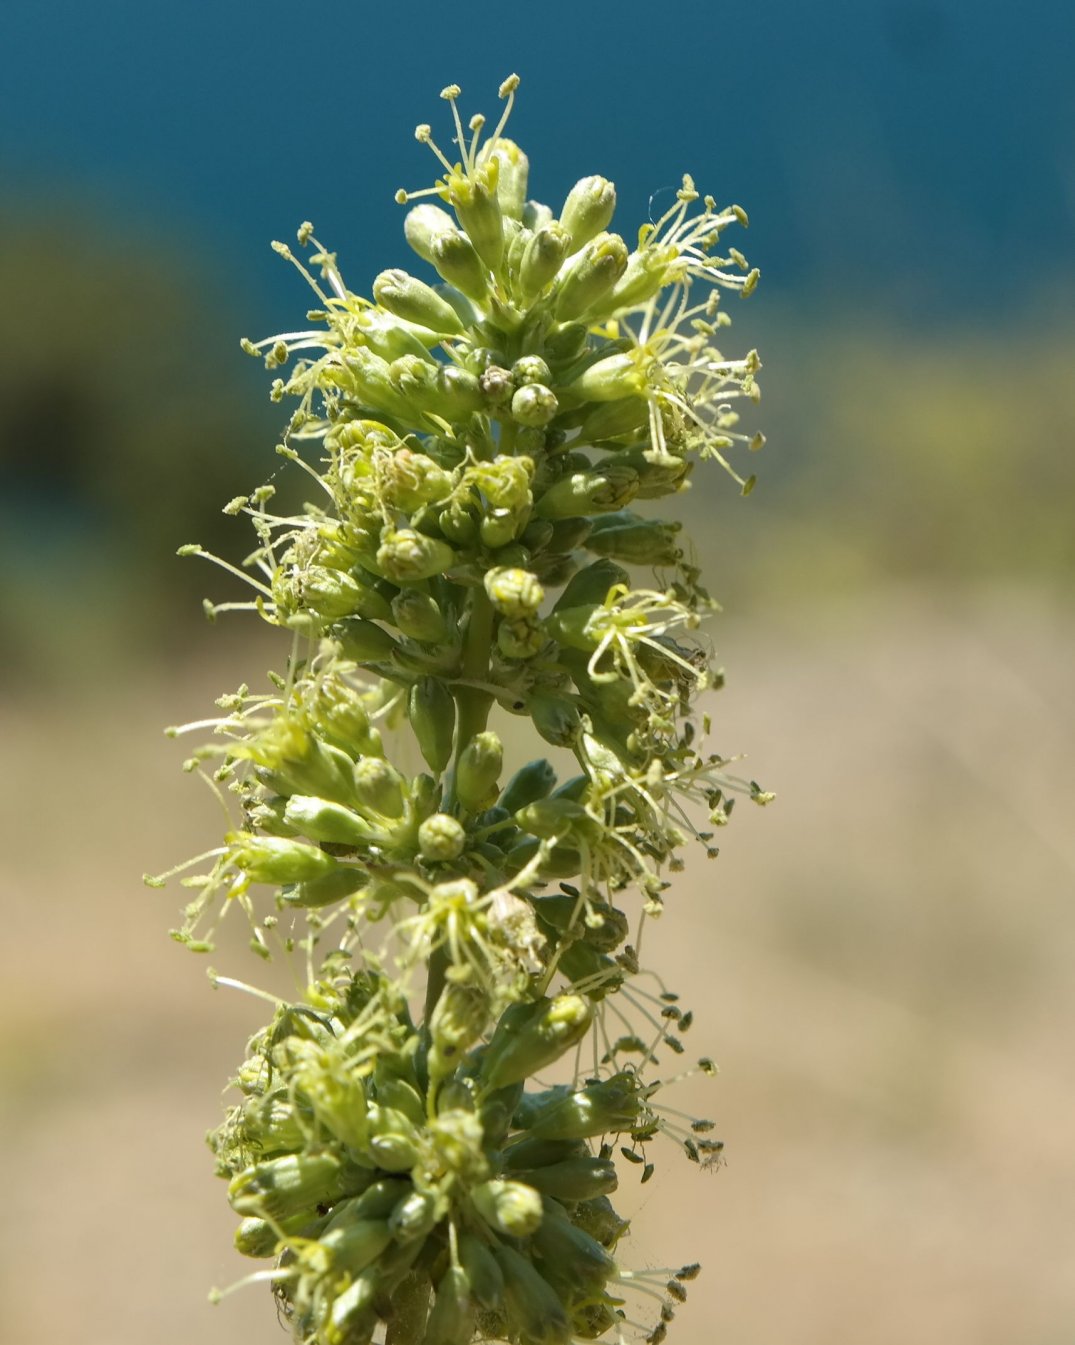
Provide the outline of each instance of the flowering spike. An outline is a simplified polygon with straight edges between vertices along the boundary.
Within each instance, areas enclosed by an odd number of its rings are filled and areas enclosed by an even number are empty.
[[[310,503],[287,514],[267,486],[229,501],[224,512],[250,520],[257,544],[241,567],[186,546],[252,585],[250,602],[206,603],[209,617],[245,607],[288,632],[286,664],[259,694],[245,686],[221,699],[213,716],[173,731],[208,735],[186,764],[210,784],[229,816],[223,844],[164,874],[192,890],[177,940],[205,952],[220,919],[237,908],[249,922],[252,951],[295,961],[294,1001],[256,990],[272,1019],[249,1040],[231,1105],[209,1142],[239,1222],[237,1248],[276,1264],[253,1279],[269,1283],[300,1345],[341,1345],[383,1338],[455,1345],[492,1337],[541,1345],[623,1336],[630,1290],[658,1301],[642,1334],[659,1345],[697,1268],[632,1273],[617,1250],[629,1227],[610,1202],[624,1164],[650,1180],[650,1141],[663,1131],[699,1166],[721,1163],[711,1124],[665,1106],[655,1069],[680,1053],[693,1015],[643,977],[637,939],[646,918],[660,913],[689,837],[716,851],[691,818],[726,825],[737,792],[763,805],[773,796],[704,745],[709,726],[696,697],[722,682],[699,628],[713,607],[679,524],[649,515],[646,502],[682,491],[697,460],[716,459],[747,494],[755,479],[736,472],[734,454],[764,441],[739,429],[738,402],[758,400],[758,356],[730,357],[716,347],[722,290],[750,295],[759,274],[721,234],[748,221],[738,205],[723,210],[686,175],[666,212],[624,238],[610,230],[617,197],[611,181],[594,175],[575,184],[559,213],[528,197],[530,160],[505,133],[519,77],[501,84],[502,113],[489,135],[484,115],[461,116],[458,85],[444,87],[453,132],[447,153],[418,125],[441,173],[406,214],[403,233],[424,274],[393,268],[376,276],[371,299],[352,293],[308,221],[296,231],[305,259],[274,243],[318,296],[306,328],[241,346],[273,370],[272,397],[295,406],[278,455],[313,488]],[[563,755],[566,770],[541,757],[523,764],[511,726],[521,716]]]

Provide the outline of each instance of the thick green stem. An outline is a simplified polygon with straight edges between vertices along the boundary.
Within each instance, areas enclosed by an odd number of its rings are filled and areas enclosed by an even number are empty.
[[[468,683],[481,683],[487,681],[493,633],[494,609],[483,587],[471,590],[468,622],[463,644],[461,678]],[[455,691],[457,718],[455,757],[446,794],[446,806],[450,807],[454,802],[455,787],[454,782],[455,772],[460,755],[476,734],[482,732],[486,727],[493,698],[489,693],[474,685],[459,685]]]

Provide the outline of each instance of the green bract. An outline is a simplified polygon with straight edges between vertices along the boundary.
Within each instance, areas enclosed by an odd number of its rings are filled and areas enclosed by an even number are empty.
[[[660,908],[687,838],[710,839],[690,818],[726,822],[735,790],[768,801],[707,748],[697,696],[720,683],[698,629],[711,604],[677,523],[649,515],[646,502],[685,490],[696,461],[713,457],[748,491],[726,455],[761,443],[738,431],[737,402],[757,400],[757,355],[729,359],[716,347],[722,291],[749,293],[758,277],[720,237],[746,217],[683,184],[667,213],[638,231],[635,251],[610,229],[617,193],[604,177],[584,177],[558,212],[527,197],[529,160],[503,133],[518,79],[500,88],[507,107],[490,137],[479,115],[464,129],[448,87],[458,160],[441,153],[426,125],[417,131],[444,171],[431,189],[398,195],[416,268],[382,271],[369,299],[353,294],[307,223],[298,232],[310,263],[279,244],[316,294],[310,329],[243,346],[280,371],[271,395],[294,405],[279,453],[313,478],[310,502],[292,516],[276,513],[269,485],[227,506],[251,519],[258,544],[243,568],[255,592],[247,607],[288,633],[290,657],[262,695],[244,687],[220,700],[211,738],[189,761],[229,795],[235,823],[195,877],[178,939],[203,952],[228,908],[244,911],[258,955],[297,957],[299,992],[253,1037],[234,1081],[240,1097],[209,1139],[237,1216],[239,1251],[275,1262],[266,1275],[300,1345],[463,1345],[477,1339],[548,1345],[621,1333],[633,1320],[626,1296],[644,1277],[624,1267],[616,1247],[628,1226],[608,1201],[625,1172],[652,1173],[647,1146],[659,1130],[674,1136],[694,1162],[720,1157],[706,1121],[674,1123],[657,1104],[659,1060],[680,1053],[692,1016],[639,971],[637,931]],[[662,1309],[648,1339],[658,1342],[696,1267],[650,1274]],[[553,749],[526,762],[513,728],[522,717]]]

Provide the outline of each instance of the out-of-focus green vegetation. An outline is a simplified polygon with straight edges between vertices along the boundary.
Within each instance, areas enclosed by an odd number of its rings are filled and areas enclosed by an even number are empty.
[[[197,618],[206,575],[175,559],[175,548],[188,539],[231,548],[235,533],[219,510],[229,497],[259,481],[272,467],[274,411],[239,348],[231,296],[214,297],[211,272],[199,273],[191,260],[113,233],[70,210],[0,219],[0,558],[4,576],[0,591],[5,629],[19,632],[7,660],[57,672],[76,650],[81,664],[98,650],[131,656],[172,648],[187,619]]]
[[[222,598],[236,591],[235,581],[201,562],[176,560],[175,546],[191,539],[238,561],[252,540],[242,524],[221,515],[222,504],[279,469],[273,450],[283,415],[267,401],[268,376],[237,349],[243,317],[215,276],[186,259],[73,220],[71,211],[0,223],[0,557],[4,624],[20,634],[6,668],[64,675],[79,649],[78,673],[110,664],[172,651],[199,627],[202,595]],[[735,317],[729,350],[758,339],[765,363],[763,404],[748,417],[770,440],[757,460],[758,490],[746,501],[713,465],[701,465],[680,508],[725,607],[742,612],[757,604],[860,592],[881,582],[1026,580],[1051,586],[1069,583],[1075,564],[1071,503],[1075,495],[1075,328],[1027,320],[1021,327],[909,332],[870,314],[782,313],[766,302],[764,290]],[[295,320],[302,321],[303,294],[295,292]]]
[[[717,499],[714,525],[714,495],[699,472],[687,508],[698,535],[712,537],[717,569],[727,576],[715,586],[725,600],[854,594],[879,583],[1024,581],[1049,587],[1069,585],[1075,573],[1075,530],[1070,519],[1075,483],[1075,329],[1027,319],[1013,330],[951,329],[925,334],[890,328],[874,318],[819,317],[806,326],[801,315],[753,312],[750,319],[761,328],[764,400],[753,416],[770,439],[753,465],[760,484],[748,500]]]

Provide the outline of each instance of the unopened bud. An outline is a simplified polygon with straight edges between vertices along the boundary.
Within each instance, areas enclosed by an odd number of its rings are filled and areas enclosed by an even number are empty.
[[[452,816],[442,813],[435,813],[420,824],[418,831],[419,850],[423,858],[430,862],[447,862],[457,859],[463,852],[466,841],[466,833],[461,823]]]
[[[409,718],[421,751],[431,770],[438,774],[443,773],[451,759],[456,720],[456,702],[441,679],[425,677],[418,680],[411,689],[408,701]]]
[[[271,885],[299,883],[325,876],[337,868],[337,860],[316,846],[294,839],[272,836],[256,836],[241,833],[229,833],[229,856],[250,882]]]
[[[616,194],[614,185],[602,176],[590,176],[580,180],[569,192],[560,215],[560,224],[571,236],[571,252],[575,252],[607,227],[613,216],[616,204]]]
[[[537,612],[545,596],[543,588],[532,573],[522,569],[503,567],[488,571],[483,584],[495,610],[502,615],[513,618],[531,617]]]
[[[476,735],[464,748],[457,763],[455,782],[456,795],[461,805],[469,811],[478,811],[495,803],[497,782],[502,768],[503,752],[500,737],[494,731],[485,731]]]
[[[455,309],[428,285],[399,268],[381,272],[373,282],[373,294],[379,304],[393,314],[438,333],[461,334],[465,328]]]
[[[511,414],[516,421],[524,426],[540,428],[549,423],[555,416],[559,408],[558,400],[551,389],[541,384],[533,383],[524,385],[514,393],[511,403]]]
[[[378,568],[384,576],[398,583],[412,582],[430,578],[449,568],[456,559],[452,548],[446,543],[408,528],[394,530],[390,529],[383,532],[376,558]]]
[[[615,234],[600,233],[587,243],[558,277],[553,309],[558,321],[568,321],[578,318],[611,289],[624,272],[628,261],[628,251],[621,237]]]
[[[544,288],[552,282],[571,249],[571,236],[559,223],[551,222],[538,229],[526,244],[520,265],[519,276],[519,286],[523,301],[528,304],[538,297]]]
[[[551,519],[573,517],[577,515],[619,510],[639,492],[639,474],[627,463],[607,462],[589,471],[581,471],[562,478],[547,490],[536,503],[537,516]]]
[[[403,780],[398,771],[383,759],[372,757],[363,757],[354,765],[354,781],[355,795],[361,805],[389,819],[395,819],[402,816],[404,809]]]
[[[543,1212],[541,1198],[534,1189],[521,1182],[499,1179],[493,1179],[473,1189],[470,1194],[475,1207],[487,1224],[497,1232],[509,1237],[526,1237],[533,1233],[542,1222]]]
[[[442,279],[479,304],[483,304],[488,296],[488,274],[485,266],[467,235],[453,228],[450,232],[444,232],[432,240],[430,259]]]
[[[391,601],[392,619],[402,634],[408,638],[426,644],[439,644],[447,638],[448,630],[444,617],[438,604],[432,596],[417,587],[403,588]]]
[[[552,1063],[586,1034],[592,1021],[592,1010],[584,998],[567,994],[551,999],[542,998],[532,1003],[513,1005],[502,1015],[481,1063],[481,1077],[488,1088],[494,1090],[525,1079]]]

